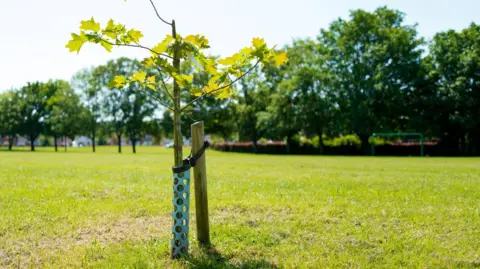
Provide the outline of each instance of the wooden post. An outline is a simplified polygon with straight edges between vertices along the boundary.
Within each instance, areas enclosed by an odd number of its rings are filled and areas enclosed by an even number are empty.
[[[206,171],[206,156],[205,152],[202,157],[197,160],[194,169],[195,198],[196,210],[196,215],[197,237],[201,245],[206,246],[210,245],[208,210],[207,182]],[[192,149],[193,154],[199,151],[204,145],[204,125],[202,120],[191,125]]]

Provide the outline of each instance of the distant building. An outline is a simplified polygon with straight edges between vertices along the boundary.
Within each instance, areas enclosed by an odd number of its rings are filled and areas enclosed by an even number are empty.
[[[73,142],[72,141],[72,146],[75,147],[83,147],[90,146],[92,145],[92,141],[89,137],[85,136],[77,136]]]
[[[26,138],[21,136],[18,136],[14,138],[13,146],[29,146],[30,144],[30,140]],[[4,136],[2,137],[0,137],[0,146],[8,146],[8,137]],[[34,141],[34,145],[37,146],[41,143],[39,141],[38,139]]]

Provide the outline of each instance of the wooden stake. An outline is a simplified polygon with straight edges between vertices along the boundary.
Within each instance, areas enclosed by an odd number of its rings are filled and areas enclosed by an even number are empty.
[[[202,157],[197,160],[194,169],[195,198],[196,210],[197,237],[200,244],[204,246],[209,246],[210,244],[208,209],[207,183],[206,170],[206,154],[204,153]],[[204,144],[204,125],[202,120],[191,125],[192,149],[192,153],[194,154],[202,148]]]

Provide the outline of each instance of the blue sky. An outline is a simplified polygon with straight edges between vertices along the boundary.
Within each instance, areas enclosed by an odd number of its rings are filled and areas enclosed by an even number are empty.
[[[295,38],[314,37],[321,28],[326,28],[331,22],[339,17],[347,18],[350,10],[359,8],[371,11],[383,5],[403,11],[407,14],[406,20],[408,24],[418,23],[418,31],[423,37],[430,38],[437,32],[452,29],[459,30],[466,27],[472,22],[480,22],[480,0],[393,0],[389,1],[373,0],[299,0],[293,1],[277,0],[154,0],[162,16],[168,20],[175,18],[180,35],[201,34],[208,36],[212,47],[211,54],[227,55],[248,44],[252,37],[264,37],[268,44],[281,46],[290,42]],[[123,56],[142,58],[147,54],[134,48],[114,49],[113,53],[108,53],[102,48],[92,45],[84,46],[79,55],[70,53],[64,47],[70,37],[70,33],[78,30],[80,20],[88,19],[92,16],[104,25],[110,17],[126,25],[143,31],[145,36],[141,43],[151,47],[170,31],[157,20],[148,0],[100,0],[0,0],[0,91],[14,87],[20,87],[28,81],[45,81],[49,79],[62,79],[69,80],[73,74],[82,68],[101,64],[112,58]]]

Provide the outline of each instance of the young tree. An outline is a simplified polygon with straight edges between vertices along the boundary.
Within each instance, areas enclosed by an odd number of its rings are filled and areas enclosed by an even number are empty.
[[[228,98],[233,92],[231,86],[242,78],[259,64],[273,61],[280,66],[286,59],[286,55],[283,51],[278,53],[268,48],[263,39],[253,38],[252,46],[244,48],[232,56],[216,60],[207,57],[203,54],[203,50],[209,48],[209,42],[204,36],[196,35],[181,36],[177,33],[175,20],[169,22],[160,17],[154,3],[150,1],[155,10],[158,17],[165,24],[171,27],[171,35],[167,35],[163,41],[150,48],[139,43],[143,35],[140,31],[133,29],[127,29],[124,25],[116,23],[111,18],[103,28],[93,18],[81,22],[79,34],[72,34],[72,38],[66,46],[71,52],[79,52],[83,44],[87,42],[99,44],[109,51],[115,46],[134,47],[150,51],[152,56],[144,59],[142,63],[145,69],[156,68],[162,75],[159,81],[155,76],[148,76],[144,70],[129,76],[120,74],[111,81],[110,87],[119,88],[131,83],[137,83],[148,90],[163,90],[168,92],[171,97],[171,105],[162,104],[174,112],[174,142],[175,146],[174,153],[174,165],[182,165],[181,113],[192,104],[210,95],[220,98]],[[192,86],[193,75],[182,75],[180,68],[181,61],[190,60],[197,71],[206,71],[213,77],[202,88]],[[185,91],[198,97],[187,104],[183,103],[181,99],[185,97]],[[165,85],[166,80],[173,80],[173,93]],[[243,70],[254,61],[251,68]]]
[[[151,56],[146,58],[141,62],[146,71],[139,71],[132,75],[120,74],[113,79],[109,85],[113,88],[121,88],[129,84],[139,84],[148,91],[165,91],[170,98],[168,103],[157,101],[173,112],[174,130],[174,166],[183,166],[182,148],[183,144],[181,128],[181,117],[183,112],[194,103],[208,96],[214,96],[218,98],[228,98],[233,94],[232,85],[242,78],[259,64],[274,61],[280,66],[286,59],[286,53],[282,52],[277,53],[272,48],[268,48],[263,39],[253,38],[252,45],[229,57],[216,60],[206,57],[203,51],[209,47],[209,41],[202,35],[193,35],[181,36],[177,31],[175,19],[170,22],[163,19],[158,12],[152,0],[149,0],[161,22],[171,27],[171,35],[167,35],[163,41],[150,48],[141,44],[140,41],[143,35],[140,31],[133,29],[127,29],[124,25],[116,23],[111,18],[103,28],[93,18],[81,22],[79,34],[73,33],[72,38],[66,46],[71,52],[79,52],[83,44],[87,42],[99,44],[109,51],[115,46],[135,47],[151,52]],[[190,61],[195,70],[208,72],[211,76],[207,84],[199,87],[192,84],[193,74],[187,75],[182,73],[180,68],[182,61]],[[152,68],[156,68],[161,76],[147,75],[147,71]],[[185,94],[197,96],[192,101],[185,102]],[[245,67],[252,64],[251,68],[245,71]],[[165,86],[171,81],[173,87]],[[176,255],[172,250],[172,256]]]

